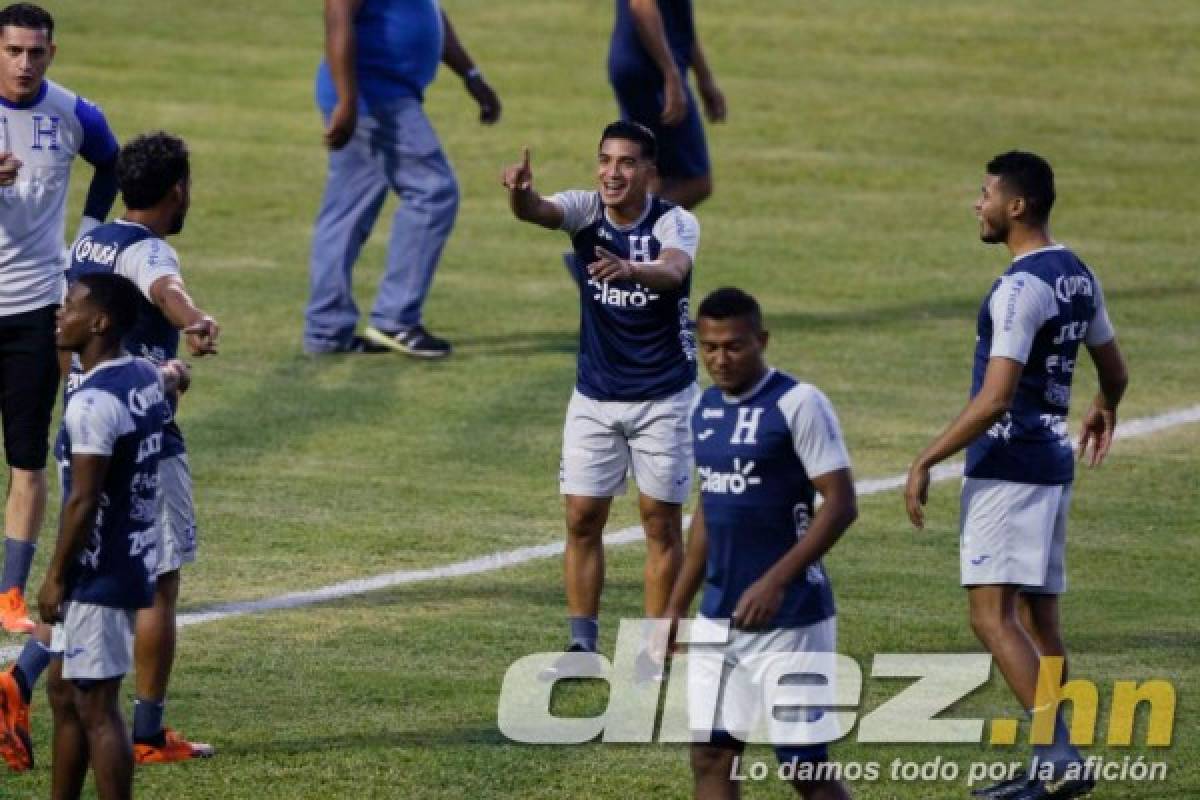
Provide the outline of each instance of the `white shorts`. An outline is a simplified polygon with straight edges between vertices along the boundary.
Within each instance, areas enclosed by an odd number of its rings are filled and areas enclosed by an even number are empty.
[[[1072,485],[1039,485],[996,480],[966,478],[963,483],[961,498],[960,531],[961,582],[964,586],[1009,584],[1022,586],[1025,591],[1048,594],[1062,594],[1066,588],[1065,563],[1066,526]]]
[[[125,675],[132,667],[135,611],[77,602],[64,603],[64,619],[53,626],[50,650],[63,659],[62,678],[69,680],[105,680]]]
[[[194,562],[196,554],[196,529],[191,476],[189,464],[186,454],[161,459],[159,465],[159,515],[161,538],[156,576],[177,570],[185,564]]]
[[[708,734],[714,731],[727,733],[742,741],[769,741],[774,744],[821,744],[829,740],[800,742],[787,734],[787,723],[816,722],[822,715],[819,710],[806,709],[802,720],[786,713],[786,704],[773,701],[769,693],[780,681],[781,676],[808,673],[828,676],[830,697],[836,662],[836,616],[811,625],[793,628],[780,628],[757,632],[730,630],[728,643],[723,645],[688,644],[688,717],[694,741],[709,741]],[[712,620],[698,615],[693,623],[691,640],[705,639],[705,628],[718,625]],[[755,730],[760,722],[765,722],[766,730]]]
[[[641,493],[660,501],[683,504],[690,494],[693,464],[689,416],[699,386],[694,384],[662,400],[643,402],[596,401],[574,390],[567,410],[560,467],[560,494],[592,497],[613,497],[626,491],[626,474],[631,470]]]

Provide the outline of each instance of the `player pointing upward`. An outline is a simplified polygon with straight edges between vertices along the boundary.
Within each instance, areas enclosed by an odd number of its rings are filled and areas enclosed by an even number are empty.
[[[502,174],[516,218],[568,233],[573,245],[572,274],[580,293],[581,323],[576,385],[566,413],[559,487],[565,498],[567,532],[565,578],[570,628],[570,650],[596,651],[599,603],[604,577],[602,534],[613,496],[624,493],[626,476],[631,467],[639,488],[639,508],[648,546],[645,570],[645,610],[650,617],[662,615],[681,560],[681,507],[689,492],[693,462],[686,414],[697,391],[694,336],[690,326],[688,302],[693,264],[698,244],[699,226],[692,214],[648,193],[655,171],[656,142],[652,133],[638,124],[623,121],[610,124],[602,133],[597,156],[597,191],[570,190],[545,198],[534,191],[529,152]]]

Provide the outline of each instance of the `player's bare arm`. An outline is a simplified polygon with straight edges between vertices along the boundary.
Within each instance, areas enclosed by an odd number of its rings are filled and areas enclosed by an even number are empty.
[[[1114,339],[1106,343],[1095,346],[1088,346],[1088,351],[1097,370],[1099,389],[1084,417],[1079,445],[1079,458],[1086,461],[1090,467],[1100,466],[1107,454],[1113,439],[1117,422],[1117,408],[1128,385],[1128,370],[1119,347]]]
[[[698,37],[693,46],[691,55],[692,61],[692,68],[696,76],[697,88],[700,94],[706,116],[711,123],[718,123],[725,121],[727,114],[727,109],[725,96],[718,86],[715,77],[708,64]]]
[[[38,595],[39,610],[43,623],[52,624],[61,621],[61,605],[64,599],[66,577],[70,566],[78,556],[94,526],[111,457],[102,455],[81,454],[71,456],[71,491],[62,509],[59,534],[55,550]]]
[[[337,103],[330,116],[324,135],[324,140],[327,147],[334,150],[340,149],[348,143],[357,125],[357,112],[358,92],[355,65],[356,44],[353,23],[363,0],[325,0],[324,9],[326,58],[338,98]]]
[[[1004,357],[994,357],[989,359],[983,382],[979,392],[968,403],[959,415],[918,457],[910,467],[905,490],[905,504],[910,521],[918,530],[924,526],[924,506],[928,499],[931,468],[963,449],[1000,419],[1011,407],[1024,365],[1020,362]]]
[[[462,79],[467,90],[476,101],[480,109],[480,123],[490,125],[498,121],[501,115],[501,103],[493,89],[486,81],[457,36],[456,31],[443,10],[442,15],[444,41],[443,46],[442,61]]]
[[[523,221],[533,223],[549,229],[558,229],[563,224],[564,212],[558,205],[545,199],[534,190],[530,151],[528,147],[523,148],[521,161],[506,168],[501,175],[502,185],[508,190],[510,207],[515,217]]]
[[[733,622],[736,627],[747,630],[762,628],[770,622],[780,607],[787,586],[832,548],[858,516],[856,496],[851,469],[834,470],[811,479],[813,486],[821,495],[822,504],[817,510],[805,535],[772,567],[743,593],[735,610]]]
[[[185,334],[189,349],[193,355],[198,357],[216,353],[220,327],[215,320],[195,305],[181,280],[176,275],[166,275],[157,280],[150,286],[150,299],[163,313],[174,326]]]
[[[692,260],[686,252],[675,248],[664,248],[660,253],[659,258],[653,261],[633,261],[622,258],[602,247],[595,247],[596,260],[588,266],[589,276],[599,281],[616,280],[632,280],[650,289],[671,290],[681,286],[692,266]]]
[[[687,109],[687,100],[684,88],[684,80],[670,52],[661,15],[655,0],[630,0],[630,9],[634,17],[639,39],[664,77],[664,104],[660,119],[664,125],[676,125],[684,120]]]

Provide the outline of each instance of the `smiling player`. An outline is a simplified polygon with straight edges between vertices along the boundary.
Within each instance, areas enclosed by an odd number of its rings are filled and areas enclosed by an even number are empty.
[[[692,460],[687,414],[696,392],[695,347],[688,308],[692,269],[699,238],[699,225],[692,214],[648,193],[655,174],[656,140],[648,128],[621,120],[604,128],[597,152],[597,190],[568,190],[544,199],[534,189],[528,149],[521,162],[507,168],[502,177],[514,215],[520,220],[567,232],[572,242],[571,270],[580,292],[581,324],[576,386],[566,413],[559,487],[565,498],[567,537],[564,569],[570,629],[569,651],[596,652],[599,604],[604,578],[603,530],[614,496],[625,492],[626,474],[631,468],[639,489],[639,509],[648,547],[645,571],[645,610],[649,617],[661,616],[682,560],[681,508],[690,491]]]

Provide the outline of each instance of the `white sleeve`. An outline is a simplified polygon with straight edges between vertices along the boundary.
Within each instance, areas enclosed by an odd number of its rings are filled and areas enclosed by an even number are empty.
[[[180,276],[179,260],[176,252],[172,246],[160,238],[149,238],[136,243],[122,252],[115,266],[116,272],[134,282],[146,297],[150,299],[150,287],[159,279],[165,276]]]
[[[111,455],[116,438],[135,429],[134,424],[127,409],[112,394],[94,389],[84,389],[71,396],[62,420],[71,441],[71,454]]]
[[[1043,281],[1029,273],[1014,273],[1002,277],[989,302],[989,310],[993,325],[992,341],[989,357],[1007,357],[1023,364],[1027,362],[1034,338],[1046,321],[1057,315],[1058,309],[1053,289]]]
[[[684,251],[693,262],[698,248],[700,230],[697,218],[688,211],[680,207],[676,207],[661,217],[656,223],[653,229],[653,234],[659,241],[662,249],[670,248]]]
[[[1093,274],[1093,281],[1096,310],[1085,337],[1085,344],[1092,347],[1106,344],[1114,339],[1116,334],[1107,312],[1107,308],[1100,283]]]
[[[822,392],[809,384],[798,384],[780,398],[778,405],[788,423],[793,437],[796,454],[800,459],[810,479],[833,471],[850,468],[850,460],[842,435],[837,417],[830,402]]]
[[[563,221],[560,228],[572,236],[595,219],[601,208],[600,198],[597,192],[581,190],[566,190],[550,196],[547,200],[556,205],[563,211]]]

